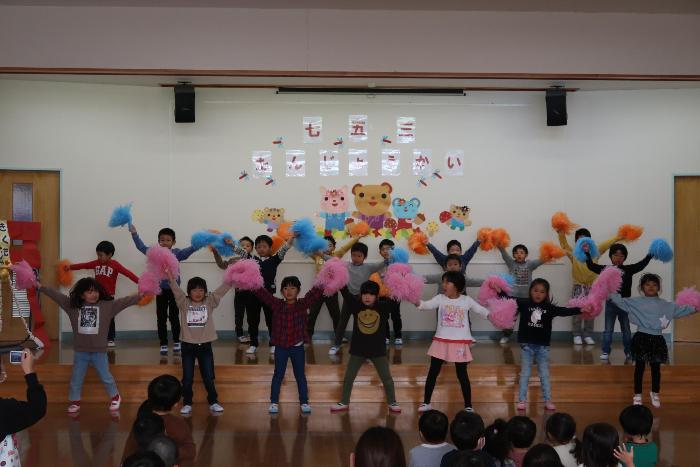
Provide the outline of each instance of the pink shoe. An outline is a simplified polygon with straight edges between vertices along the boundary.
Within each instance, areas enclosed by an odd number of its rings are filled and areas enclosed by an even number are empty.
[[[662,407],[661,406],[660,397],[659,398],[659,393],[651,392],[650,391],[650,396],[651,402],[653,407],[658,408]]]
[[[520,411],[525,411],[526,409],[526,407],[527,401],[522,400],[518,402],[517,406],[517,410]]]
[[[77,414],[80,410],[80,401],[71,401],[66,411],[70,414]]]
[[[545,409],[548,411],[556,411],[556,405],[551,401],[545,401]]]
[[[395,402],[391,404],[390,404],[388,408],[391,413],[397,413],[395,414],[401,413],[401,408],[399,404]]]
[[[120,407],[122,399],[120,395],[118,394],[112,398],[110,403],[109,410],[112,411],[118,411]]]

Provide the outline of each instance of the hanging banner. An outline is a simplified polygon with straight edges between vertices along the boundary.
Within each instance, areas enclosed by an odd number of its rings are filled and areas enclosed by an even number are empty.
[[[264,178],[272,176],[272,156],[271,151],[253,151],[252,157],[253,169],[253,174],[254,178]]]
[[[340,168],[339,151],[335,150],[328,150],[324,149],[319,151],[319,170],[321,176],[338,176],[340,172]]]
[[[10,252],[11,240],[10,238],[8,224],[6,220],[0,220],[0,264],[5,265],[10,265]]]
[[[397,142],[404,144],[411,143],[415,142],[416,121],[415,117],[398,117],[396,122],[397,130]]]
[[[287,150],[285,154],[286,162],[286,177],[305,177],[305,150]]]
[[[349,131],[349,137],[348,137],[351,142],[357,142],[366,141],[368,138],[368,115],[350,115],[348,119]]]
[[[13,271],[10,280],[10,285],[12,293],[15,297],[12,301],[12,318],[30,318],[30,305],[26,289],[18,289],[16,286],[16,276]]]
[[[303,117],[303,142],[307,144],[319,143],[322,142],[322,117],[318,116],[314,116],[308,117]]]
[[[400,176],[400,150],[396,149],[382,149],[381,154],[381,170],[382,176]]]
[[[445,157],[445,173],[449,176],[460,176],[464,175],[464,151],[456,149],[454,150],[447,150]]]
[[[413,159],[412,164],[413,174],[418,176],[425,177],[432,175],[432,149],[413,149]]]
[[[349,149],[348,152],[349,165],[348,167],[350,176],[368,176],[368,154],[366,149]]]

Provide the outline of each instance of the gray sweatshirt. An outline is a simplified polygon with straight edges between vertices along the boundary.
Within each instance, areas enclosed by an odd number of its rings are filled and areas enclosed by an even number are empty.
[[[527,298],[529,293],[529,287],[532,280],[532,272],[544,263],[540,260],[527,260],[524,262],[516,262],[508,253],[505,249],[499,248],[501,255],[509,270],[510,275],[514,278],[514,284],[511,292],[511,296],[519,298]]]
[[[610,300],[621,309],[628,313],[630,321],[638,326],[638,332],[654,335],[662,335],[662,330],[667,327],[673,319],[689,315],[695,312],[694,308],[689,305],[685,305],[681,306],[669,301],[664,300],[658,297],[652,297],[640,296],[632,298],[623,298],[618,294],[614,294],[610,296]]]
[[[351,294],[356,295],[360,294],[360,288],[363,282],[368,281],[371,274],[379,271],[388,265],[388,260],[375,263],[363,263],[359,265],[352,264],[352,262],[348,263],[349,280],[347,287]]]

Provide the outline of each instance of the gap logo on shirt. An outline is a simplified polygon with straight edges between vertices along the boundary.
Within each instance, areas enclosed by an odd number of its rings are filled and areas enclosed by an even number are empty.
[[[189,305],[187,312],[187,327],[203,327],[206,325],[208,318],[208,311],[206,305]]]
[[[115,270],[111,267],[106,265],[97,265],[95,268],[95,274],[96,276],[100,275],[110,277],[113,275],[114,271]]]
[[[463,307],[450,304],[445,304],[441,309],[441,326],[446,327],[459,328],[463,328],[465,325],[465,321],[466,311]]]

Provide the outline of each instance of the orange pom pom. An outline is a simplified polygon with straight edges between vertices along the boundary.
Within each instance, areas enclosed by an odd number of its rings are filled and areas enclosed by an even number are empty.
[[[492,231],[491,236],[492,242],[496,247],[500,248],[504,248],[504,249],[508,247],[510,243],[510,237],[506,230],[502,228],[497,228]]]
[[[361,220],[360,222],[352,224],[350,228],[350,235],[354,237],[362,237],[367,236],[370,232],[370,228],[367,222]]]
[[[286,241],[293,236],[292,232],[290,230],[293,224],[292,222],[285,222],[280,224],[277,230],[277,234],[285,241]]]
[[[618,230],[618,237],[628,241],[633,241],[638,239],[642,235],[644,230],[643,227],[629,224],[625,224],[620,226]]]
[[[546,263],[551,261],[562,257],[566,255],[565,251],[557,245],[552,242],[542,242],[540,248],[540,260]]]
[[[559,211],[554,214],[551,219],[551,223],[552,227],[555,231],[559,233],[570,234],[578,225],[573,223],[568,217],[566,213]]]
[[[480,248],[485,251],[488,251],[494,248],[493,237],[492,239],[493,229],[488,227],[484,227],[479,229],[477,233],[477,239],[480,243]]]
[[[409,236],[408,241],[408,245],[410,250],[417,254],[424,255],[429,253],[427,246],[429,240],[426,234],[419,230],[414,232]]]
[[[139,300],[138,305],[138,306],[142,307],[147,305],[153,301],[154,297],[153,295],[145,295]]]
[[[70,269],[71,264],[69,260],[65,259],[60,260],[57,266],[56,275],[57,281],[61,286],[66,287],[70,287],[73,282],[73,273]]]
[[[272,237],[272,242],[271,253],[274,255],[281,247],[286,241],[281,236],[277,235],[276,235]]]

